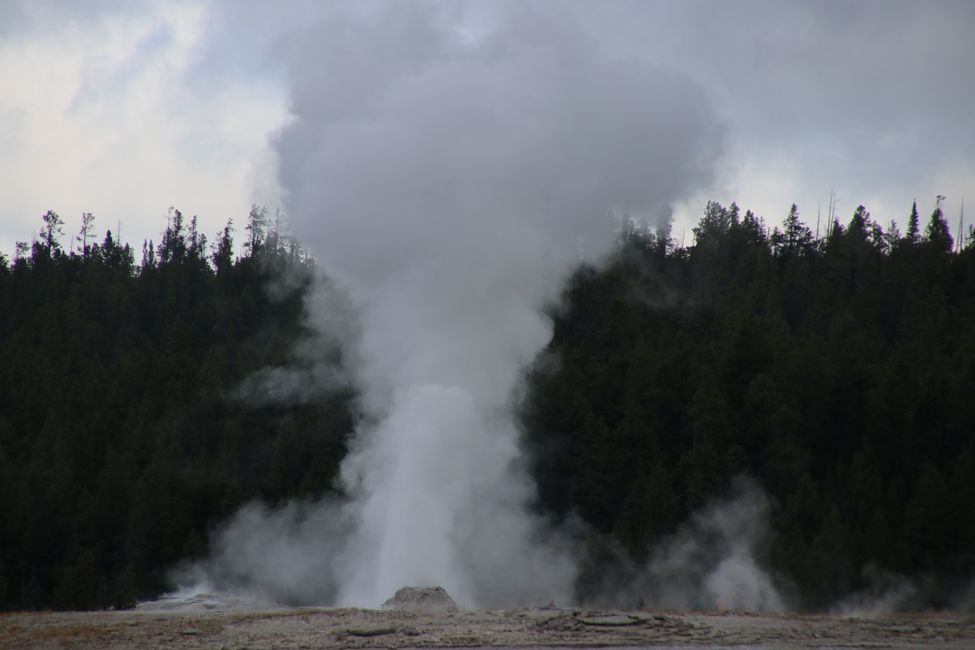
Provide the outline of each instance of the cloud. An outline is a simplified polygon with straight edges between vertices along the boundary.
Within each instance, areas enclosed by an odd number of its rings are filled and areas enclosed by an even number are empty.
[[[283,98],[269,83],[234,80],[205,88],[188,86],[186,79],[197,64],[206,35],[208,8],[198,3],[136,4],[104,2],[80,11],[73,3],[31,3],[20,8],[19,27],[0,36],[0,73],[9,84],[0,102],[4,126],[0,128],[0,170],[11,189],[0,206],[0,248],[11,248],[13,239],[28,239],[44,211],[54,208],[66,218],[70,230],[83,210],[95,212],[99,230],[114,229],[120,220],[126,238],[158,237],[167,207],[174,204],[201,214],[201,228],[215,232],[229,216],[247,214],[251,171],[267,150],[267,134],[284,120]]]
[[[731,3],[708,0],[668,3],[610,0],[595,7],[590,3],[564,3],[559,6],[583,16],[590,32],[609,35],[610,47],[666,68],[703,86],[729,130],[727,161],[717,183],[679,213],[678,231],[695,223],[709,198],[751,207],[775,224],[795,201],[808,216],[836,188],[841,197],[840,214],[846,219],[862,201],[883,221],[908,215],[912,199],[945,194],[952,198],[975,191],[975,180],[958,174],[975,159],[975,129],[967,113],[975,101],[975,84],[967,70],[975,56],[975,43],[968,34],[975,17],[975,5],[965,1],[912,2],[905,0],[890,1],[789,3],[755,0]],[[790,196],[783,200],[781,191],[767,193],[769,187],[789,188]]]
[[[975,157],[975,130],[963,107],[975,104],[975,87],[965,69],[975,56],[975,45],[966,33],[975,18],[975,6],[964,2],[885,2],[788,4],[760,2],[713,7],[699,23],[687,15],[681,28],[702,34],[684,69],[712,91],[734,131],[729,147],[737,168],[729,180],[729,192],[713,197],[753,206],[771,220],[779,221],[794,200],[809,216],[834,186],[841,196],[840,214],[846,220],[858,203],[866,203],[877,218],[904,221],[914,197],[932,200],[937,193],[954,196],[975,190],[972,178],[945,184],[943,178]],[[763,190],[770,186],[792,187],[791,198],[784,199]],[[791,160],[784,168],[768,164],[783,159]]]
[[[975,92],[967,67],[975,57],[975,43],[967,32],[975,17],[975,6],[963,0],[783,3],[760,0],[733,3],[705,0],[673,3],[609,0],[601,3],[536,1],[420,3],[454,25],[459,40],[478,41],[514,11],[535,16],[537,25],[574,24],[574,38],[598,42],[606,56],[649,64],[702,89],[728,129],[727,156],[716,182],[678,210],[675,231],[686,230],[700,217],[705,200],[739,201],[776,223],[794,200],[807,216],[837,188],[842,216],[864,201],[881,221],[907,214],[912,199],[932,200],[937,193],[948,195],[947,211],[956,212],[962,194],[975,195],[975,180],[965,172],[975,159],[975,130],[968,116]],[[393,4],[198,0],[174,3],[95,0],[81,4],[59,0],[20,1],[0,6],[0,67],[9,83],[0,104],[0,169],[12,188],[0,209],[0,249],[29,236],[40,213],[53,206],[70,220],[84,209],[103,216],[102,226],[121,219],[137,238],[159,232],[165,208],[175,203],[189,213],[199,212],[206,231],[214,231],[229,215],[244,216],[251,200],[278,202],[266,138],[286,120],[285,85],[303,86],[295,75],[313,74],[297,64],[319,24],[341,24],[346,14],[399,16],[408,30],[409,10]],[[70,114],[72,97],[88,98],[88,113]],[[354,45],[340,40],[320,47],[337,54]],[[376,66],[395,44],[374,44]],[[342,65],[329,72],[336,85],[343,79]],[[792,188],[787,199],[767,188]],[[355,79],[341,81],[354,92]]]

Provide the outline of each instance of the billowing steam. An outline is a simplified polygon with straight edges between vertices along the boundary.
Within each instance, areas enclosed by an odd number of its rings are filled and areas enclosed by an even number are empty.
[[[350,503],[295,506],[277,514],[250,508],[217,541],[217,565],[254,587],[296,601],[327,599],[342,604],[376,606],[402,585],[440,584],[463,606],[569,601],[576,570],[570,549],[526,511],[534,487],[521,465],[510,401],[520,370],[547,343],[551,327],[538,308],[556,295],[568,270],[582,259],[598,260],[612,240],[615,220],[626,214],[653,219],[707,182],[722,135],[702,93],[682,79],[620,55],[608,56],[612,33],[595,36],[551,11],[543,17],[526,8],[492,4],[493,12],[475,15],[455,5],[399,3],[334,13],[289,40],[287,57],[292,85],[292,120],[276,139],[284,203],[296,234],[355,303],[360,329],[348,352],[366,416],[341,471]]]
[[[591,586],[592,598],[597,602],[618,607],[630,607],[641,604],[655,608],[676,609],[727,609],[761,611],[782,611],[787,607],[775,577],[763,567],[770,535],[769,502],[763,491],[751,481],[739,478],[726,497],[714,501],[695,514],[672,535],[654,546],[646,562],[637,566],[620,550],[611,570],[603,569],[595,585]]]

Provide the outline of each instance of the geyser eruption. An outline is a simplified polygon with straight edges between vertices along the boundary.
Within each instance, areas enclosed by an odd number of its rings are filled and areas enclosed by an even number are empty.
[[[520,371],[547,342],[551,328],[538,309],[555,296],[568,270],[582,259],[597,260],[614,238],[614,217],[658,215],[706,181],[721,136],[703,95],[692,85],[641,60],[608,55],[608,34],[588,34],[585,25],[507,5],[490,5],[493,15],[470,13],[460,6],[410,3],[331,14],[289,43],[293,119],[276,140],[284,202],[296,233],[356,304],[361,328],[350,352],[366,418],[342,467],[342,481],[352,501],[343,507],[321,504],[349,523],[343,539],[321,539],[321,554],[329,559],[339,604],[377,606],[403,585],[442,585],[463,606],[570,600],[575,568],[568,546],[527,512],[534,486],[518,462],[519,448],[510,402]],[[289,535],[312,535],[324,527],[294,525]],[[308,553],[309,544],[296,542],[272,547]]]

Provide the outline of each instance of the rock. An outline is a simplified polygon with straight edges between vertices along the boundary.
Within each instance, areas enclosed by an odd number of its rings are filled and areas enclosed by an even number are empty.
[[[395,634],[399,631],[395,628],[391,627],[359,627],[357,628],[350,628],[346,629],[346,633],[351,636],[362,637],[371,637]]]
[[[616,627],[637,625],[642,622],[639,618],[626,615],[606,615],[602,616],[581,617],[577,620],[585,625],[604,627]]]
[[[432,587],[404,587],[400,589],[389,599],[383,603],[382,608],[415,612],[433,613],[457,611],[459,608],[455,602],[442,587],[436,586]]]

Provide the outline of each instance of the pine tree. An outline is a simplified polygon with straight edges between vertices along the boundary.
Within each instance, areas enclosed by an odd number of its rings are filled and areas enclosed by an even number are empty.
[[[233,256],[232,220],[228,220],[220,235],[219,239],[213,251],[212,258],[213,264],[218,275],[224,275],[231,269],[233,261],[232,254]]]
[[[267,210],[265,207],[260,207],[255,204],[252,207],[248,215],[248,222],[244,229],[249,233],[248,240],[244,245],[250,257],[254,257],[258,255],[264,245],[267,234],[267,227],[268,223]]]
[[[180,211],[174,208],[170,208],[167,226],[157,251],[158,258],[161,265],[172,263],[179,264],[187,257],[187,243],[183,217]]]
[[[784,224],[784,231],[780,232],[776,229],[772,237],[772,244],[778,254],[785,257],[806,255],[812,250],[814,242],[814,236],[811,230],[800,220],[797,205],[793,203]]]
[[[917,245],[920,241],[920,231],[919,218],[916,199],[912,205],[912,210],[909,218],[907,231],[905,237],[906,242],[911,245]]]
[[[949,225],[943,214],[942,207],[945,196],[938,195],[936,203],[936,207],[931,216],[925,232],[925,238],[931,248],[936,251],[941,252],[951,252],[953,249],[953,239],[950,233]]]

